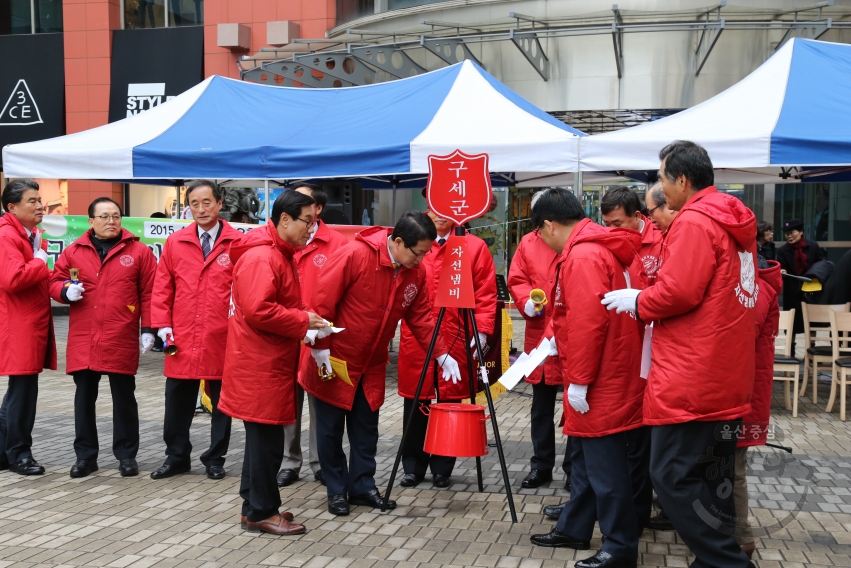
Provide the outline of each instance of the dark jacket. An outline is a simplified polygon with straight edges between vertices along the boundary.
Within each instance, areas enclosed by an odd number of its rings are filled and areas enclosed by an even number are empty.
[[[802,276],[804,275],[794,273],[794,249],[787,243],[776,250],[776,260],[780,263],[781,269],[791,274]],[[807,257],[809,265],[812,266],[817,262],[825,259],[825,252],[819,247],[817,242],[807,239]],[[770,260],[767,256],[765,259]]]
[[[761,245],[757,242],[757,254],[761,256],[767,260],[776,260],[776,248],[775,243],[771,241],[767,241],[765,244]]]
[[[836,264],[833,274],[824,287],[821,299],[821,303],[826,304],[842,304],[851,301],[851,251],[847,251]]]

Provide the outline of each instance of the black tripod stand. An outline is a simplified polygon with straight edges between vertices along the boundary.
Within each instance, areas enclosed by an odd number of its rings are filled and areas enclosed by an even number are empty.
[[[386,511],[386,504],[389,500],[407,438],[411,429],[413,420],[432,358],[439,333],[447,308],[441,307],[435,325],[435,329],[428,348],[423,369],[415,392],[413,409],[405,425],[403,434],[388,484],[381,511]],[[496,445],[511,516],[513,524],[517,522],[517,517],[512,495],[509,478],[490,389],[490,386],[486,380],[484,387],[489,409],[494,438]],[[465,345],[470,345],[474,341],[479,362],[484,366],[484,355],[479,337],[473,308],[458,308],[464,323]],[[470,381],[471,403],[475,402],[478,375],[474,374],[472,360],[468,355],[467,360],[468,377]],[[480,492],[484,490],[480,457],[476,457],[478,487]],[[455,230],[455,235],[464,236],[466,231],[463,226],[457,226]]]

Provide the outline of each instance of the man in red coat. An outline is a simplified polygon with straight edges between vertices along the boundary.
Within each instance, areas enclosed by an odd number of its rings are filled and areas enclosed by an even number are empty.
[[[315,201],[316,223],[305,247],[299,247],[294,256],[299,272],[303,300],[306,306],[311,306],[320,271],[330,255],[348,242],[345,236],[329,227],[320,218],[327,201],[327,195],[317,186],[305,183],[298,183],[291,189],[312,197]],[[293,424],[284,426],[284,459],[277,477],[278,487],[288,486],[298,479],[303,460],[301,444],[301,427],[304,397],[304,390],[297,384],[296,399],[297,407],[296,420]],[[324,484],[316,444],[315,414],[313,397],[308,394],[308,402],[311,419],[309,430],[309,465],[314,475],[314,479]],[[301,348],[300,375],[311,372],[316,372],[310,353],[310,345],[306,342]]]
[[[536,230],[523,237],[512,259],[507,282],[509,290],[526,322],[525,331],[524,351],[528,353],[539,345],[551,319],[554,306],[554,293],[556,286],[556,269],[562,257],[544,242]],[[551,480],[556,456],[556,445],[554,421],[557,396],[563,391],[564,383],[558,357],[549,357],[544,366],[537,369],[525,380],[532,385],[531,430],[533,453],[531,460],[531,470],[522,483],[522,488],[536,488]],[[529,296],[533,289],[542,289],[547,295],[548,303],[538,312]],[[570,489],[570,441],[568,437],[562,468],[566,476],[565,488]],[[540,191],[532,197],[532,208],[544,192]]]
[[[428,345],[432,338],[434,326],[427,291],[426,270],[419,264],[431,249],[436,233],[433,222],[423,213],[411,211],[404,214],[392,230],[379,227],[366,228],[352,241],[334,253],[320,272],[313,303],[317,313],[344,331],[316,341],[312,354],[316,362],[310,372],[301,375],[300,382],[304,390],[315,397],[317,440],[321,468],[327,487],[329,513],[348,516],[350,504],[379,508],[385,504],[375,485],[379,409],[384,401],[388,357],[387,348],[399,320],[404,320],[421,345]],[[443,380],[461,381],[458,366],[439,337],[434,352],[443,370]],[[318,374],[319,365],[331,369],[330,356],[346,361],[351,387],[338,378],[323,381]],[[344,427],[348,432],[350,455],[348,467],[342,445]],[[395,509],[395,501],[389,501],[386,508]]]
[[[208,386],[212,407],[210,446],[200,457],[209,479],[221,479],[225,477],[224,463],[231,433],[231,418],[218,409],[224,360],[224,347],[227,336],[227,313],[231,290],[233,262],[229,255],[231,245],[241,237],[241,233],[219,218],[222,202],[222,190],[213,181],[197,180],[188,185],[185,194],[195,222],[169,236],[162,252],[155,279],[152,309],[152,325],[157,328],[159,337],[179,347],[176,354],[165,357],[165,411],[163,435],[167,457],[165,463],[151,474],[152,479],[161,479],[189,471],[191,467],[190,427],[193,419],[201,380]]]
[[[554,314],[553,321],[557,350],[568,387],[565,398],[565,434],[573,437],[571,500],[563,507],[557,526],[548,534],[532,535],[531,540],[535,545],[588,550],[596,521],[607,538],[598,554],[575,563],[578,568],[623,568],[636,566],[639,532],[633,500],[631,473],[628,457],[628,432],[641,427],[644,380],[640,378],[641,338],[639,324],[627,314],[608,312],[600,302],[608,291],[634,285],[643,285],[644,278],[636,258],[641,236],[633,231],[617,229],[607,230],[586,219],[581,204],[573,194],[562,188],[545,191],[532,210],[532,220],[543,240],[564,258],[557,274],[564,306]]]
[[[457,402],[470,396],[470,386],[467,368],[467,357],[471,355],[471,346],[466,343],[464,324],[458,309],[447,309],[441,325],[440,337],[460,366],[462,381],[436,386],[437,368],[428,374],[418,405],[412,400],[425,362],[427,343],[422,344],[405,322],[402,327],[398,361],[398,391],[404,400],[403,425],[407,426],[409,416],[413,411],[414,419],[403,450],[403,468],[405,473],[400,482],[403,487],[415,486],[421,482],[430,467],[433,477],[433,486],[444,489],[450,485],[450,477],[456,461],[454,457],[428,455],[423,450],[428,422],[427,416],[420,411],[419,406],[429,406],[433,397],[442,402]],[[472,260],[471,270],[476,304],[474,310],[481,345],[486,345],[488,336],[494,332],[496,314],[496,279],[494,262],[487,244],[476,235],[466,234],[467,254]],[[426,273],[427,298],[435,322],[441,308],[433,305],[442,268],[447,252],[443,246],[454,230],[456,224],[429,211],[428,215],[435,225],[436,237],[431,244],[430,252],[424,257],[421,264]],[[474,370],[477,363],[474,359]]]
[[[715,524],[723,525],[735,516],[732,494],[736,437],[723,437],[720,432],[738,430],[742,416],[749,412],[753,388],[755,345],[754,309],[760,292],[755,268],[756,218],[738,199],[716,191],[711,160],[705,150],[692,142],[676,141],[662,150],[659,175],[669,208],[679,212],[667,231],[662,262],[655,285],[644,291],[618,290],[605,296],[609,309],[633,312],[644,322],[654,322],[651,365],[644,401],[644,422],[652,427],[650,472],[653,486],[667,515],[696,558],[695,566],[747,567],[751,565],[729,530],[713,528]]]
[[[108,375],[113,404],[113,454],[119,461],[119,470],[122,477],[138,475],[139,422],[138,407],[135,397],[135,375],[138,369],[140,321],[143,353],[151,349],[155,338],[151,324],[151,296],[157,263],[152,251],[135,236],[121,227],[121,211],[119,205],[107,196],[94,199],[88,209],[90,229],[65,249],[56,264],[50,280],[50,294],[55,301],[71,305],[66,354],[66,373],[73,375],[76,388],[74,405],[75,427],[74,447],[77,459],[70,472],[72,478],[85,477],[98,470],[97,459],[99,447],[96,420],[96,405],[99,383],[103,373]],[[70,270],[79,269],[77,279],[72,278]]]
[[[654,285],[661,255],[663,238],[663,232],[647,218],[642,215],[640,208],[640,201],[636,193],[626,187],[616,187],[607,191],[601,200],[600,206],[605,226],[615,228],[626,228],[639,232],[642,237],[639,254],[649,285]]]
[[[645,196],[645,204],[648,212],[648,216],[655,226],[664,234],[677,214],[678,212],[668,208],[664,192],[662,190],[662,186],[661,182],[657,182],[646,191]]]
[[[281,499],[276,480],[277,471],[283,457],[284,425],[293,423],[296,418],[295,394],[301,341],[308,330],[327,328],[327,321],[304,309],[297,268],[294,259],[295,247],[305,245],[314,223],[313,198],[294,191],[285,191],[274,201],[269,224],[250,232],[230,249],[235,264],[221,396],[219,409],[228,415],[243,420],[246,436],[240,493],[243,500],[241,527],[250,532],[265,532],[282,536],[305,533],[304,525],[292,523],[293,517],[289,512],[280,513]]]
[[[9,376],[7,391],[0,406],[0,468],[7,468],[21,475],[40,475],[46,470],[32,457],[32,430],[34,425],[38,392],[38,375],[45,368],[56,370],[56,350],[48,286],[50,272],[47,266],[46,242],[41,242],[42,231],[36,227],[42,220],[43,208],[37,182],[27,179],[16,179],[7,184],[2,195],[2,205],[6,213],[0,220],[0,340],[4,346],[0,351],[0,374]]]

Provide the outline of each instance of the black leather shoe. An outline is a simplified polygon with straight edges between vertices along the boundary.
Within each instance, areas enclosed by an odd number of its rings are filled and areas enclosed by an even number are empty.
[[[349,502],[351,505],[364,506],[375,508],[381,508],[384,502],[384,500],[376,488],[366,493],[359,495],[350,497]],[[396,508],[396,501],[390,500],[387,504],[386,509],[391,510]]]
[[[653,530],[664,531],[671,531],[675,529],[669,518],[662,511],[659,514],[649,518],[646,524],[646,528],[649,528]]]
[[[9,469],[10,466],[8,462],[6,461],[2,461],[4,462],[0,462],[0,471],[6,470]]]
[[[299,479],[299,474],[295,470],[291,469],[281,469],[277,475],[277,485],[280,487],[285,487],[290,485]]]
[[[552,481],[552,471],[546,471],[533,469],[524,479],[520,487],[525,488],[533,489],[539,487],[545,483]]]
[[[83,459],[77,460],[70,470],[70,478],[80,478],[85,477],[99,470],[98,469],[97,460],[93,458],[87,460]]]
[[[613,556],[601,550],[593,556],[583,560],[578,561],[574,566],[577,568],[634,568],[638,565],[636,560],[630,560]]]
[[[217,480],[224,479],[226,475],[224,467],[221,465],[209,465],[206,469],[206,473],[208,478],[213,480]]]
[[[314,481],[318,482],[323,486],[327,485],[326,484],[324,477],[321,470],[319,470],[314,473]]]
[[[329,496],[327,501],[328,505],[328,511],[333,514],[339,516],[347,516],[349,513],[349,505],[344,494],[334,495]]]
[[[400,481],[400,486],[405,487],[413,487],[418,485],[423,479],[423,478],[412,473],[410,473],[403,476]]]
[[[124,477],[137,476],[139,472],[137,461],[133,458],[126,458],[120,460],[119,465],[119,471],[121,476]]]
[[[433,476],[433,486],[440,488],[446,488],[450,486],[450,477],[445,475],[437,474]]]
[[[23,475],[40,475],[45,473],[45,469],[40,465],[37,462],[34,458],[30,457],[19,460],[15,464],[10,464],[9,469],[11,471]]]
[[[563,488],[567,491],[570,492],[571,490],[571,484],[569,476],[565,481]]]
[[[175,475],[189,472],[191,469],[191,464],[187,463],[186,464],[176,465],[165,464],[150,474],[151,479],[164,479]]]
[[[586,540],[579,540],[567,535],[562,534],[555,527],[550,533],[533,535],[530,537],[530,541],[536,545],[546,547],[566,547],[578,550],[590,550],[590,541]]]
[[[560,517],[565,504],[564,503],[557,505],[550,505],[543,508],[543,514],[547,517],[554,520],[558,520]]]

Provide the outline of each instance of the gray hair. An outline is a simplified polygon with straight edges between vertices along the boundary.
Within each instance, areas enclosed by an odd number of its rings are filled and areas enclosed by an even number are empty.
[[[666,198],[662,190],[662,186],[661,182],[656,182],[648,191],[653,202],[655,207],[660,207],[666,205]]]

